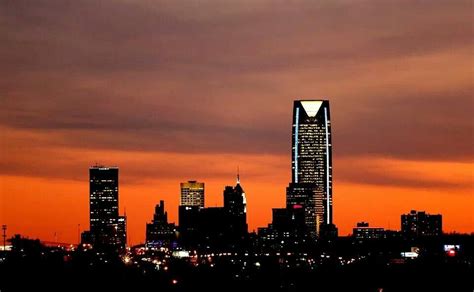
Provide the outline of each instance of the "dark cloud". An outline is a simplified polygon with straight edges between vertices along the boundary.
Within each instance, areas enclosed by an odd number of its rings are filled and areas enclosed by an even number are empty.
[[[386,96],[378,98],[374,96],[372,102],[361,106],[352,108],[353,116],[349,118],[337,120],[341,113],[335,112],[333,120],[337,131],[334,136],[335,142],[335,152],[343,156],[373,155],[418,160],[422,159],[431,160],[465,160],[469,161],[473,160],[474,133],[472,113],[474,106],[472,98],[473,87],[455,89],[451,91],[430,93],[412,93],[397,95],[391,92]]]
[[[67,72],[107,73],[121,71],[164,71],[168,74],[181,76],[190,72],[202,77],[230,75],[234,78],[238,73],[281,70],[299,67],[313,67],[385,57],[392,57],[426,53],[470,45],[472,28],[470,18],[470,1],[441,1],[387,1],[382,4],[374,0],[356,4],[352,1],[300,1],[291,6],[285,5],[270,5],[262,1],[253,1],[247,4],[215,1],[202,1],[198,4],[176,4],[165,1],[150,2],[140,1],[80,1],[35,1],[34,5],[27,1],[4,1],[2,33],[5,40],[2,52],[4,69],[44,71],[49,70],[61,70]]]
[[[455,81],[439,88],[439,80],[426,80],[416,60],[433,55],[457,60],[470,55],[472,28],[471,1],[297,1],[292,5],[271,5],[265,1],[234,2],[206,1],[188,1],[179,4],[174,1],[7,1],[0,3],[0,124],[6,127],[54,134],[49,142],[53,146],[98,149],[192,153],[266,153],[286,155],[290,150],[291,100],[300,97],[308,98],[331,97],[335,154],[339,156],[390,156],[405,159],[472,160],[473,123],[470,113],[472,107],[472,87],[461,77],[445,76]],[[385,74],[396,74],[408,69],[421,72],[414,75],[417,80],[404,80],[392,85],[384,85]],[[451,64],[447,61],[441,64],[431,63],[433,70],[443,71],[446,66],[461,66],[465,72],[469,62]],[[378,72],[376,68],[388,60],[397,66]],[[359,77],[369,76],[357,85]],[[431,82],[436,89],[426,89]]]

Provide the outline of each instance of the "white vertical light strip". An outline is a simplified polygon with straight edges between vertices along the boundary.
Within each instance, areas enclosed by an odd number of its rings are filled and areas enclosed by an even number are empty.
[[[299,121],[299,107],[296,108],[295,121],[295,132],[294,143],[295,147],[294,152],[294,167],[295,165],[294,179],[295,183],[298,183],[298,141]]]
[[[324,107],[325,119],[325,125],[326,145],[326,179],[327,187],[326,191],[327,199],[326,197],[327,203],[326,201],[327,207],[327,224],[330,224],[330,195],[329,174],[329,139],[328,126],[327,111],[327,107]]]

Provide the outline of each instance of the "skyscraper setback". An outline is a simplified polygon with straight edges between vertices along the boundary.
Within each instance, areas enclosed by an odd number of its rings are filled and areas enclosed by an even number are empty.
[[[325,225],[332,225],[332,158],[331,127],[329,105],[329,101],[325,100],[295,100],[293,110],[292,145],[292,180],[287,189],[287,207],[298,205],[302,206],[305,210],[305,223],[310,233],[316,235],[320,234],[321,228]]]

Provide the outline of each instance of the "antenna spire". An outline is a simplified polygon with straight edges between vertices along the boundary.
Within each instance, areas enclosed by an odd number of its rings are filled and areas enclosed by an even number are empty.
[[[240,184],[240,178],[239,165],[237,168],[237,184]]]

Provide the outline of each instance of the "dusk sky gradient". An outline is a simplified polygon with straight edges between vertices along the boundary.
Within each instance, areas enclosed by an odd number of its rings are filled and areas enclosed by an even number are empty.
[[[285,189],[291,178],[291,120],[293,99],[330,99],[333,136],[334,218],[341,235],[347,235],[358,221],[369,221],[371,225],[400,229],[400,214],[416,209],[442,214],[444,231],[474,232],[473,160],[474,156],[473,79],[473,9],[471,1],[338,0],[332,1],[225,1],[65,0],[47,1],[0,0],[0,224],[7,224],[9,235],[16,233],[52,241],[77,243],[77,226],[88,229],[88,168],[96,162],[120,167],[120,212],[127,211],[129,243],[144,242],[145,224],[151,220],[155,204],[164,199],[171,221],[176,222],[179,199],[179,183],[191,179],[206,182],[206,206],[221,205],[224,185],[234,185],[237,167],[241,169],[241,182],[247,194],[249,226],[251,230],[271,222],[271,209],[285,205]]]

